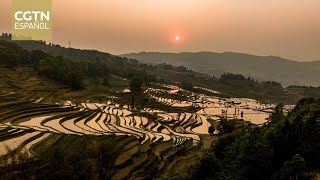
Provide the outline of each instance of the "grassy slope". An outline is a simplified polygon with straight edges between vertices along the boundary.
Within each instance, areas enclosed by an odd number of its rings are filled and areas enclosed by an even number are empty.
[[[108,96],[114,95],[114,91],[123,91],[127,86],[127,81],[121,78],[117,77],[111,76],[110,81],[113,88],[109,88],[99,84],[99,80],[87,79],[85,82],[85,89],[77,91],[71,91],[69,87],[46,78],[38,76],[34,70],[24,67],[20,67],[16,69],[12,69],[0,68],[0,95],[9,95],[17,98],[20,100],[24,99],[37,101],[42,98],[41,102],[46,103],[60,103],[67,100],[74,100],[78,102],[86,102],[87,100],[106,101],[111,98]]]
[[[86,177],[94,177],[101,180],[96,172],[104,168],[109,178],[114,179],[149,179],[166,175],[176,172],[180,172],[186,174],[190,174],[200,159],[203,154],[208,150],[203,142],[197,147],[192,147],[192,142],[188,141],[179,147],[171,148],[171,142],[158,142],[154,143],[150,142],[141,145],[139,140],[134,137],[122,136],[94,136],[86,135],[82,136],[72,135],[52,134],[36,144],[32,145],[31,152],[35,157],[30,159],[27,158],[15,165],[8,166],[0,165],[0,171],[4,177],[8,178],[23,179],[27,177],[31,179],[41,179],[47,176],[59,178],[78,175],[71,172],[86,173]],[[110,156],[105,164],[100,164],[102,159],[99,148],[100,144],[106,144],[107,151],[105,155]],[[211,144],[214,140],[206,138],[205,143]],[[16,149],[11,154],[22,155]],[[79,165],[83,167],[79,169],[76,169]],[[25,146],[21,145],[20,150]]]

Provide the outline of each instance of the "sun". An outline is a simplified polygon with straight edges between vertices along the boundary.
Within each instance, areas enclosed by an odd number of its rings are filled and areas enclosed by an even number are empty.
[[[181,33],[174,33],[170,35],[170,43],[174,44],[175,45],[180,45],[184,43],[185,41],[185,35]]]

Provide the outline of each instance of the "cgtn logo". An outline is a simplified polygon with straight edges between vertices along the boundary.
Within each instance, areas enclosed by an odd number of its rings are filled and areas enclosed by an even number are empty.
[[[44,11],[28,11],[22,12],[24,11],[17,11],[14,16],[16,21],[17,21],[14,26],[15,29],[49,29],[49,27],[47,23],[48,22],[50,21],[50,11],[42,12]]]
[[[52,13],[51,14],[52,4],[51,0],[12,0],[12,40],[52,40],[52,23],[51,19]]]

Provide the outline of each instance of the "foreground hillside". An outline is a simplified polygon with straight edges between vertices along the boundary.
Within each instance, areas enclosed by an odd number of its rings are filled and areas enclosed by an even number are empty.
[[[253,100],[233,99],[235,104],[230,109],[230,103],[223,99],[211,96],[200,100],[182,101],[173,99],[161,98],[167,89],[149,89],[146,94],[171,107],[170,113],[165,111],[148,107],[138,112],[133,112],[124,105],[108,102],[75,104],[69,100],[62,104],[43,103],[42,99],[34,100],[18,100],[14,94],[2,94],[0,100],[0,143],[1,151],[0,158],[1,162],[0,171],[4,179],[42,179],[46,178],[63,179],[151,179],[157,178],[166,179],[286,179],[294,177],[305,179],[315,178],[320,168],[318,154],[320,150],[319,137],[320,128],[319,115],[320,105],[319,100],[309,99],[303,99],[289,113],[281,105],[271,109],[267,105],[255,104]],[[177,107],[197,106],[200,110],[195,113],[185,109],[184,113],[175,113]],[[248,116],[251,118],[244,118],[236,112],[229,111],[234,108],[244,111],[249,108],[252,112],[245,112],[244,117]],[[272,112],[270,118],[262,120],[259,114]],[[212,138],[207,134],[210,126],[214,130]],[[259,119],[264,123],[259,126],[252,125]],[[177,96],[183,95],[178,92]],[[222,109],[223,113],[218,112]]]
[[[198,179],[319,179],[320,171],[320,158],[319,154],[320,150],[320,100],[310,99],[302,99],[297,104],[294,109],[284,116],[282,106],[277,107],[271,117],[271,122],[259,128],[246,128],[236,132],[220,137],[217,143],[212,147],[212,151],[207,154],[202,160],[193,178]]]
[[[124,57],[136,59],[144,63],[156,64],[161,63],[166,63],[176,65],[185,66],[189,69],[199,72],[205,73],[217,76],[227,72],[232,73],[241,74],[263,81],[270,80],[279,82],[285,85],[297,85],[320,86],[320,82],[318,77],[320,77],[320,62],[300,62],[294,61],[272,56],[257,56],[245,54],[228,52],[222,53],[207,52],[189,53],[169,53],[147,52],[140,52],[142,53],[123,54],[122,57]]]

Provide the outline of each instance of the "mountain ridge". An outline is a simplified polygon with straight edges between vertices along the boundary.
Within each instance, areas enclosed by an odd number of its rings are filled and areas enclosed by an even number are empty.
[[[216,76],[218,76],[224,73],[237,73],[252,77],[261,80],[271,80],[278,81],[287,86],[292,84],[314,86],[320,86],[320,82],[318,77],[320,77],[320,61],[314,61],[302,62],[275,56],[262,56],[233,52],[224,52],[220,53],[205,51],[198,52],[165,53],[157,52],[146,52],[123,54],[118,56],[135,59],[144,63],[154,64],[165,63],[182,66],[185,66],[189,69],[200,72]]]
[[[295,59],[285,58],[280,56],[272,55],[261,55],[246,53],[239,52],[233,51],[216,52],[214,51],[187,51],[175,52],[157,51],[141,51],[137,52],[123,53],[118,54],[114,54],[114,55],[119,56],[123,56],[135,54],[151,53],[168,54],[198,54],[202,53],[215,54],[231,54],[246,55],[258,57],[272,58],[276,58],[287,61],[302,62],[319,62],[320,64],[320,60],[312,60],[300,61]]]

